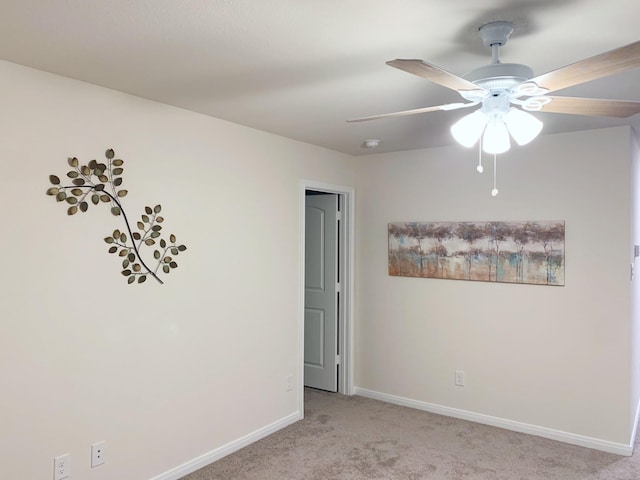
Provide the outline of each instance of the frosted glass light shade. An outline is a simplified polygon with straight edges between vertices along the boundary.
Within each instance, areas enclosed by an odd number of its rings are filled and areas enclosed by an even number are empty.
[[[451,126],[450,130],[455,140],[460,144],[466,147],[471,147],[478,141],[487,123],[488,119],[486,115],[479,109],[463,117]]]
[[[525,145],[530,142],[539,135],[543,127],[543,122],[538,119],[529,113],[515,108],[511,108],[504,117],[504,121],[511,135],[519,145]]]
[[[498,116],[495,116],[488,121],[483,137],[482,147],[485,152],[491,154],[500,154],[509,150],[510,144],[509,132],[502,118]]]

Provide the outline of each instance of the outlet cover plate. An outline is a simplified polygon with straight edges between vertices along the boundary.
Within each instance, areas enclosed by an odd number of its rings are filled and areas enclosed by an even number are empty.
[[[70,454],[67,453],[54,458],[54,480],[62,480],[66,479],[70,477]]]
[[[96,467],[105,463],[106,449],[106,441],[103,441],[92,444],[91,449],[91,466],[92,468]]]

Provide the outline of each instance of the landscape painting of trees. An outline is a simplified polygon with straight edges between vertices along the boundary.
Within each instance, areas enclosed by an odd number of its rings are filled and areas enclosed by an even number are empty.
[[[565,226],[563,221],[497,222],[442,222],[422,223],[416,222],[392,223],[388,225],[389,255],[389,276],[400,276],[482,281],[564,286],[564,259]]]

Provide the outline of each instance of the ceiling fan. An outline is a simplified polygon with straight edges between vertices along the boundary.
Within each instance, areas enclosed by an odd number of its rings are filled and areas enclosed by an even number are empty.
[[[418,59],[397,59],[386,62],[386,64],[457,91],[467,102],[447,104],[353,119],[347,122],[359,122],[390,117],[397,117],[437,111],[445,111],[482,106],[455,123],[451,128],[452,135],[462,145],[470,147],[481,139],[481,147],[486,153],[499,154],[510,149],[510,135],[518,144],[523,145],[534,139],[542,130],[542,122],[528,112],[537,111],[590,116],[604,116],[625,118],[640,113],[640,102],[556,96],[549,96],[551,92],[640,67],[640,41],[600,54],[534,77],[532,69],[528,65],[499,62],[500,47],[504,46],[513,30],[513,24],[508,21],[497,21],[480,26],[479,33],[485,46],[492,48],[492,63],[478,68],[463,76],[458,76],[434,65]]]

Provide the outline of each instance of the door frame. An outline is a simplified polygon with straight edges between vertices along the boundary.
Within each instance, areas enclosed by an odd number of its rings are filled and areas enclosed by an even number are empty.
[[[342,221],[340,233],[341,253],[343,257],[340,262],[343,273],[340,312],[342,320],[339,326],[339,351],[341,358],[338,385],[338,393],[346,395],[353,395],[353,322],[354,300],[354,244],[355,232],[354,223],[355,201],[355,192],[353,187],[332,184],[302,179],[299,184],[299,213],[300,217],[299,244],[298,344],[297,380],[299,413],[304,417],[304,316],[305,278],[305,199],[307,190],[312,190],[334,194],[338,194],[342,215]]]

